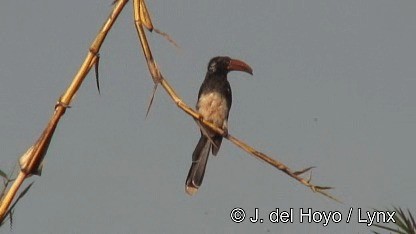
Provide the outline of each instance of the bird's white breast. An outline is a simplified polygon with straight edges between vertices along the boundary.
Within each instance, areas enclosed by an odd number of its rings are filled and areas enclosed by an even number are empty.
[[[226,120],[229,111],[227,107],[227,102],[225,98],[220,93],[216,92],[211,93],[203,94],[199,99],[197,107],[198,112],[202,115],[204,119],[211,122],[217,126],[221,128],[226,127]]]

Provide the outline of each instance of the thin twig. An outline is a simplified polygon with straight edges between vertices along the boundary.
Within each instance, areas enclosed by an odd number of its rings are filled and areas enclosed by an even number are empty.
[[[180,47],[170,36],[170,35],[156,28],[154,28],[154,31],[162,36],[171,43],[177,48],[180,49]]]

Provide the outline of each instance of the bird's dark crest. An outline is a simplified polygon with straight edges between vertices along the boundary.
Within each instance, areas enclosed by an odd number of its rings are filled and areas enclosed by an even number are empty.
[[[208,69],[207,69],[209,73],[213,73],[220,72],[220,71],[228,73],[227,70],[228,65],[231,59],[230,57],[224,56],[220,56],[212,58],[208,64]]]

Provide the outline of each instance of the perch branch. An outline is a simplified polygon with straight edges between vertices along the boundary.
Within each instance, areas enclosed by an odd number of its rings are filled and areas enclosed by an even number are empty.
[[[237,146],[261,161],[265,162],[281,171],[308,187],[313,191],[321,194],[335,201],[340,202],[339,200],[326,191],[332,187],[322,186],[318,186],[310,182],[310,179],[306,179],[300,176],[313,168],[311,167],[297,171],[292,170],[284,164],[270,157],[263,153],[256,150],[247,144],[229,134],[225,134],[224,130],[215,126],[210,122],[204,120],[200,114],[185,104],[168,82],[163,76],[161,72],[158,68],[155,60],[152,54],[143,26],[145,26],[149,31],[153,31],[153,25],[149,29],[149,22],[151,22],[150,15],[145,5],[145,0],[134,0],[133,2],[135,27],[136,27],[140,42],[150,73],[155,85],[160,84],[168,94],[176,105],[186,113],[191,116],[196,120],[201,122],[215,132],[222,135]]]

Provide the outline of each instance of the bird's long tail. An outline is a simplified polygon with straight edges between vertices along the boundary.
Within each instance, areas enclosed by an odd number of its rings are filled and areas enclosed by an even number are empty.
[[[211,143],[205,135],[201,134],[200,139],[193,153],[192,158],[192,165],[189,171],[186,181],[186,185],[185,189],[187,193],[191,196],[195,194],[202,183],[205,171],[206,166],[208,159],[211,146]]]

